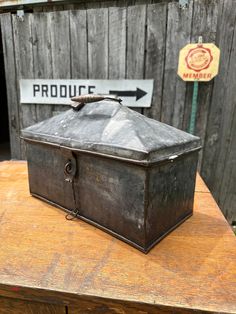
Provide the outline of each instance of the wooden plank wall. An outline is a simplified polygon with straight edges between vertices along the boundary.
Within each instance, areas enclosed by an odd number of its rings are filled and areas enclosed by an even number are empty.
[[[190,0],[187,8],[181,9],[177,1],[129,0],[81,3],[75,5],[39,7],[35,8],[33,13],[26,13],[22,22],[15,14],[1,14],[1,25],[5,58],[12,154],[12,158],[25,158],[24,144],[19,141],[20,129],[51,116],[57,112],[69,108],[55,105],[19,105],[19,78],[79,78],[130,79],[155,78],[152,107],[144,109],[135,109],[147,116],[165,122],[183,130],[187,130],[190,116],[193,83],[184,83],[176,74],[179,50],[189,42],[196,42],[199,36],[203,36],[203,42],[215,42],[221,50],[220,74],[211,82],[201,83],[199,87],[198,110],[196,132],[202,139],[203,149],[200,155],[199,170],[229,221],[236,221],[236,142],[236,98],[235,94],[236,68],[236,13],[234,0]]]

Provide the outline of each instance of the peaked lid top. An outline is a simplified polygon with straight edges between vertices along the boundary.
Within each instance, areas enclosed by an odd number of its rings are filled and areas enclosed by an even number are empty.
[[[152,119],[146,117],[116,102],[110,101],[102,101],[87,104],[78,111],[71,109],[58,115],[22,130],[22,134],[25,139],[49,143],[56,145],[70,148],[72,150],[80,150],[124,158],[145,163],[154,162],[166,159],[173,155],[180,155],[188,151],[200,148],[200,139],[194,136],[170,126]]]

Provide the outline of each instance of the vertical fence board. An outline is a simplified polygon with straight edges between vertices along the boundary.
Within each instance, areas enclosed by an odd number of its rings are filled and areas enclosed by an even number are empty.
[[[9,13],[1,15],[1,27],[3,44],[4,60],[5,71],[7,92],[8,110],[9,120],[10,138],[11,152],[11,158],[16,159],[21,159],[21,148],[19,134],[20,136],[20,131],[19,110],[18,105],[17,84],[16,71],[13,35],[12,22],[11,15],[12,14]]]
[[[88,54],[87,49],[87,25],[86,10],[80,10],[76,11],[70,11],[70,32],[71,40],[70,44],[71,48],[71,77],[79,79],[80,78],[84,79],[88,77],[88,67],[87,58]]]
[[[145,42],[145,35],[146,13],[146,6],[144,5],[139,6],[135,5],[137,6],[128,7],[127,18],[127,74],[127,78],[134,79],[139,79],[143,78],[144,72],[144,64]]]
[[[111,79],[125,79],[126,67],[126,16],[127,12],[125,7],[113,7],[109,9],[109,70],[108,77]]]
[[[33,56],[34,78],[43,78],[41,79],[49,78],[53,78],[52,67],[52,62],[51,43],[49,23],[49,15],[44,14],[40,13],[34,13],[32,16],[32,21],[31,26],[32,32]],[[38,122],[48,118],[52,116],[52,105],[36,105],[36,114]]]
[[[191,42],[198,42],[199,36],[202,36],[204,42],[214,43],[216,39],[216,34],[219,0],[194,0],[194,7],[192,23],[192,27]],[[202,145],[204,145],[205,135],[207,124],[208,110],[209,110],[213,86],[213,81],[207,82],[199,83],[198,101],[198,109],[196,121],[196,125],[195,134],[199,136],[202,141]],[[192,97],[193,91],[193,83],[187,83],[187,89],[185,102],[185,106],[184,119],[182,129],[188,130],[191,110]],[[199,169],[201,168],[202,156],[202,150],[199,155]]]
[[[182,124],[184,113],[184,107],[186,87],[186,83],[181,80],[177,75],[178,60],[179,50],[190,42],[191,34],[191,28],[193,5],[193,1],[190,1],[187,9],[180,9],[178,3],[169,3],[168,6],[167,34],[166,41],[166,59],[164,73],[164,87],[161,120],[178,128],[182,128]]]
[[[88,70],[89,78],[94,79],[106,79],[108,76],[108,8],[100,9],[99,10],[93,9],[87,10],[88,30]]]
[[[62,79],[71,79],[71,61],[70,54],[71,56],[70,48],[70,44],[69,11],[58,11],[56,12],[52,12],[48,13],[49,15],[49,22],[51,34],[50,33],[51,40],[52,60],[52,64],[53,78]],[[53,110],[53,114],[54,114],[60,111],[68,110],[68,106],[57,106]]]
[[[31,314],[35,313],[40,314],[66,314],[66,309],[64,305],[59,305],[47,303],[38,302],[12,298],[4,297],[1,296],[0,299],[1,308],[0,309],[0,313],[3,314],[5,313],[10,314],[14,313],[17,314]]]
[[[23,22],[14,15],[12,16],[13,22],[14,37],[15,49],[15,55],[17,67],[17,72],[18,84],[20,79],[29,78],[27,79],[34,78],[33,59],[32,41],[31,24],[31,14],[27,14],[29,15],[25,15]],[[36,109],[35,105],[28,105],[20,104],[20,119],[21,125],[20,123],[21,128],[29,126],[33,124],[37,121],[36,113]]]
[[[127,46],[126,69],[126,73],[127,79],[142,79],[144,76],[144,68],[145,46],[145,36],[146,14],[146,5],[136,5],[128,7],[127,16]],[[135,111],[142,112],[142,110],[138,107]]]
[[[32,14],[24,15],[24,21],[21,20],[15,15],[12,16],[13,25],[13,29],[15,49],[15,54],[17,73],[17,77],[18,85],[20,79],[27,79],[34,78],[33,59],[33,51],[32,47],[33,43],[32,38],[31,24]],[[20,128],[24,128],[33,124],[37,122],[36,105],[34,104],[27,105],[25,104],[21,104],[19,99],[19,108]],[[21,139],[21,155],[22,159],[26,159],[25,144]],[[19,90],[19,84],[16,88]]]
[[[223,137],[229,126],[228,122],[224,127],[223,125],[223,121],[227,122],[227,119],[231,119],[232,113],[231,108],[231,104],[225,102],[226,93],[227,89],[234,88],[229,80],[229,76],[228,76],[230,64],[230,58],[233,40],[233,34],[235,26],[235,10],[233,1],[230,0],[222,2],[219,11],[222,14],[219,16],[217,33],[218,33],[217,43],[221,51],[221,61],[218,75],[214,80],[214,85],[210,110],[209,112],[207,130],[205,139],[204,154],[201,173],[216,198],[218,197],[216,191],[220,187],[224,161],[223,161],[226,155],[228,143],[227,137]],[[221,174],[219,177],[219,167],[218,163],[221,163]]]
[[[52,59],[53,77],[58,79],[63,78],[70,78],[71,74],[70,63],[70,42],[69,19],[69,15],[68,11],[59,11],[55,12],[49,12],[50,18],[51,39],[52,51]]]
[[[144,114],[149,117],[160,120],[161,116],[162,89],[163,87],[163,74],[165,62],[165,46],[166,30],[167,8],[167,3],[161,3],[159,4],[148,5],[147,10],[147,24],[146,53],[145,78],[154,79],[154,86],[153,93],[152,104],[151,108],[144,108]]]
[[[220,132],[219,151],[215,170],[215,174],[216,178],[221,177],[221,182],[213,186],[215,194],[220,205],[225,213],[227,212],[228,219],[232,219],[232,214],[235,203],[233,203],[233,198],[235,201],[236,189],[236,181],[232,181],[232,177],[236,178],[236,147],[235,143],[236,129],[236,96],[235,92],[236,72],[236,12],[234,12],[234,21],[235,19],[234,27],[232,45],[231,52],[229,58],[229,68],[228,68],[226,88],[224,97],[224,101],[222,104],[223,109],[222,114],[222,120]]]
[[[219,203],[223,212],[227,219],[231,223],[236,221],[236,206],[235,208],[236,200],[236,183],[235,185],[236,179],[236,138],[236,104],[234,107],[234,111],[233,115],[231,133],[229,147],[227,153],[227,159],[224,165],[223,178],[221,184],[221,188],[220,192],[217,196],[219,199]]]

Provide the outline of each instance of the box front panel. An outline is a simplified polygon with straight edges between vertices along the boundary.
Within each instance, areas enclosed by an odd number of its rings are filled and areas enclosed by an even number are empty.
[[[64,169],[67,162],[70,157],[70,153],[68,150],[68,156],[62,149],[46,145],[29,143],[27,146],[27,155],[28,165],[29,179],[30,191],[31,193],[44,198],[58,205],[70,210],[75,208],[75,203],[73,199],[72,187],[70,182],[65,181]]]
[[[145,170],[137,166],[115,160],[82,154],[77,158],[78,164],[78,175],[76,181],[76,193],[78,206],[80,215],[96,223],[141,246],[144,245],[144,201],[145,175]]]
[[[148,201],[146,225],[147,239],[147,247],[151,245],[155,241],[166,233],[177,224],[181,222],[192,213],[196,172],[198,157],[198,153],[195,152],[173,161],[165,164],[164,163],[150,169],[149,184],[147,197]]]

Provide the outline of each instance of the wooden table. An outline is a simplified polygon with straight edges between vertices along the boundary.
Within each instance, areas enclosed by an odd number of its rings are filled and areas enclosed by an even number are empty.
[[[27,168],[25,162],[1,162],[0,167],[0,278],[0,313],[112,313],[190,313],[197,309],[201,312],[236,313],[236,238],[202,180],[198,176],[196,186],[194,215],[163,240],[147,255],[82,221],[66,221],[64,212],[29,195],[27,179]]]

